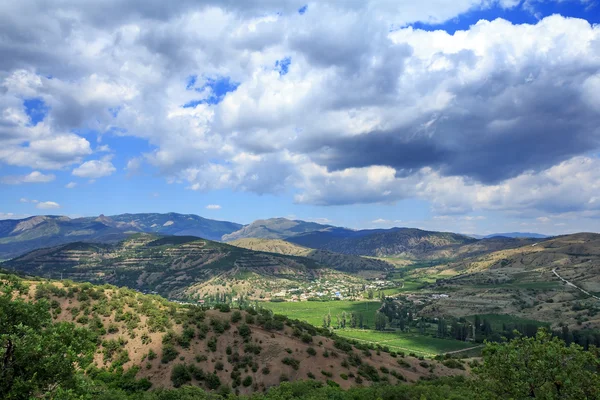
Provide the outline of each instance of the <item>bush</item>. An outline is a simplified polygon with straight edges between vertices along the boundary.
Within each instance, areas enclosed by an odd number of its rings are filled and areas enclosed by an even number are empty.
[[[251,331],[247,324],[243,324],[238,327],[238,333],[245,339],[246,339],[251,336]]]
[[[322,375],[326,376],[327,377],[332,377],[332,373],[324,370],[321,370]]]
[[[252,385],[252,377],[248,375],[249,376],[246,376],[242,382],[242,385],[245,387],[250,387],[248,386]]]
[[[153,360],[157,358],[157,354],[151,349],[150,349],[147,356],[148,360]]]
[[[221,371],[224,369],[224,365],[223,362],[219,361],[218,360],[215,364],[215,370],[220,371]]]
[[[242,316],[241,312],[236,310],[232,313],[231,320],[232,323],[236,323],[242,320]]]
[[[265,366],[265,367],[262,368],[262,374],[264,375],[268,375],[270,374],[270,370],[269,368]]]
[[[165,364],[176,359],[179,354],[179,353],[172,344],[165,344],[163,347],[161,362]]]
[[[304,343],[311,343],[313,340],[313,336],[307,333],[303,333],[305,334],[302,334],[301,339]]]
[[[213,390],[218,389],[221,385],[221,383],[219,377],[215,374],[209,374],[205,376],[205,380],[207,388]]]
[[[182,364],[176,364],[173,368],[171,375],[171,381],[173,382],[173,386],[177,388],[178,387],[182,386],[182,385],[191,381],[192,377],[186,366]]]
[[[210,351],[215,352],[216,352],[217,348],[217,340],[216,336],[212,336],[207,342],[207,346]]]
[[[316,356],[317,352],[316,351],[313,347],[308,347],[307,349],[307,353],[312,356]]]
[[[463,370],[465,369],[461,362],[455,359],[449,359],[444,361],[443,360],[443,365],[444,365],[449,368],[455,369],[459,369]]]
[[[283,365],[284,364],[290,366],[295,370],[297,370],[299,369],[300,361],[290,357],[287,357],[282,360]]]

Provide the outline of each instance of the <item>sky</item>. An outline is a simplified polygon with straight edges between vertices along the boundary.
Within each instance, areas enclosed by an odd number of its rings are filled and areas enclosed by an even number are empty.
[[[361,0],[308,2],[287,0],[207,1],[117,0],[60,1],[10,0],[0,3],[0,219],[42,214],[77,216],[142,212],[180,212],[248,224],[258,218],[287,217],[356,228],[403,226],[477,234],[517,231],[557,234],[600,229],[600,0]]]

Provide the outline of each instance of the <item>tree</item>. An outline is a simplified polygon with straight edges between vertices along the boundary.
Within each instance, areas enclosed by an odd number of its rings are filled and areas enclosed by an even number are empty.
[[[89,330],[75,327],[72,323],[52,323],[48,302],[44,299],[36,303],[28,303],[20,299],[13,300],[11,292],[0,296],[0,399],[21,399],[37,397],[43,394],[51,398],[53,392],[75,387],[77,383],[75,371],[80,368],[84,368],[91,362],[95,348],[94,336]]]
[[[535,337],[519,337],[507,343],[487,343],[483,353],[484,357],[484,365],[475,370],[478,380],[476,387],[482,390],[486,388],[498,398],[510,398],[519,399],[531,397],[549,399],[593,399],[600,398],[600,353],[597,348],[591,348],[591,351],[584,351],[581,346],[574,344],[566,346],[564,341],[557,337],[552,336],[541,328]]]
[[[346,326],[347,318],[345,310],[344,312],[342,312],[341,318],[341,322],[342,328],[345,328]]]
[[[385,315],[383,313],[379,312],[377,312],[375,320],[375,329],[378,330],[385,330],[386,326],[387,319]]]

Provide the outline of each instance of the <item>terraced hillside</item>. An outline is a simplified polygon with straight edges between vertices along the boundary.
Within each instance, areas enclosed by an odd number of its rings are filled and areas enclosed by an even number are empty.
[[[300,256],[311,259],[322,265],[327,266],[340,271],[355,272],[366,271],[370,270],[381,271],[392,269],[392,265],[382,260],[378,260],[359,256],[336,253],[325,250],[317,250],[308,248],[279,239],[267,239],[247,238],[233,241],[229,243],[235,246],[257,251],[287,255]]]
[[[79,242],[37,250],[3,263],[4,268],[50,278],[61,278],[126,286],[149,292],[155,292],[170,298],[189,299],[220,293],[243,293],[252,297],[262,296],[266,293],[279,290],[290,285],[325,277],[339,278],[342,273],[322,266],[312,259],[259,252],[189,236],[174,236],[162,237],[151,234],[136,234],[117,244],[103,244]],[[358,279],[347,276],[349,281]]]
[[[559,322],[579,328],[600,328],[600,242],[600,234],[582,233],[557,237],[517,248],[502,250],[427,269],[414,271],[414,277],[437,276],[437,282],[429,286],[430,291],[447,293],[450,297],[436,299],[429,309],[430,314],[447,314],[458,316],[481,314],[510,314],[551,323],[556,326]]]
[[[357,231],[353,233],[340,232],[336,229],[302,234],[286,239],[293,243],[312,248],[332,251],[345,254],[381,257],[389,256],[422,259],[431,257],[434,253],[436,258],[445,255],[444,250],[450,252],[462,245],[476,243],[478,240],[462,235],[444,232],[432,232],[409,228],[396,228],[388,230],[368,231]]]
[[[121,379],[142,379],[131,387],[167,388],[189,384],[209,390],[232,391],[243,394],[262,391],[281,382],[311,379],[324,382],[331,381],[345,388],[360,384],[367,385],[384,380],[392,384],[403,382],[415,382],[422,377],[456,375],[465,372],[450,369],[435,361],[422,362],[415,357],[390,355],[384,351],[371,351],[364,344],[358,348],[347,341],[333,336],[327,331],[273,314],[267,310],[249,307],[243,310],[236,310],[224,305],[212,310],[190,305],[173,303],[156,296],[144,295],[133,290],[106,285],[77,284],[69,281],[56,282],[22,279],[0,273],[0,294],[14,302],[38,303],[54,321],[72,322],[79,326],[87,328],[97,337],[92,364],[84,370],[102,380],[102,369],[117,371],[122,367],[126,372]]]
[[[242,225],[229,222],[212,220],[189,214],[166,213],[168,214],[147,213],[145,214],[124,214],[112,216],[101,215],[97,217],[71,218],[64,216],[38,216],[17,220],[0,220],[0,261],[12,258],[42,247],[48,247],[78,241],[112,243],[125,239],[130,233],[141,232],[146,232],[170,235],[189,235],[201,237],[213,240],[220,240],[222,235],[238,230]]]

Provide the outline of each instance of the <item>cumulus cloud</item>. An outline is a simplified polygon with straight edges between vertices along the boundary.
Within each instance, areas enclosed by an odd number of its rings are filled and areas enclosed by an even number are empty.
[[[9,184],[37,183],[47,183],[55,180],[55,174],[44,174],[38,171],[34,171],[26,175],[14,176],[8,176],[0,177],[0,183]]]
[[[535,211],[539,216],[599,211],[598,159],[589,155],[600,147],[600,27],[579,19],[550,16],[534,24],[516,25],[501,19],[480,22],[455,34],[411,28],[411,22],[441,23],[471,10],[495,6],[511,8],[524,6],[517,0],[432,0],[421,2],[374,1],[354,2],[323,1],[312,4],[300,15],[297,3],[286,1],[204,2],[183,1],[166,8],[157,2],[116,1],[110,9],[93,0],[84,7],[70,0],[50,9],[34,2],[10,2],[0,5],[0,15],[15,15],[10,24],[0,24],[0,35],[17,45],[0,50],[0,163],[43,169],[62,169],[78,164],[72,175],[93,179],[116,172],[109,158],[82,162],[93,153],[87,135],[134,136],[147,142],[151,151],[132,155],[125,170],[132,176],[144,165],[153,166],[169,182],[179,183],[193,190],[231,189],[261,194],[292,192],[297,203],[324,205],[395,202],[407,198],[426,199],[440,215],[468,214],[482,209],[519,213]],[[22,101],[35,98],[44,113],[34,121]]]
[[[210,204],[205,207],[205,208],[211,210],[220,210],[222,208],[221,205],[215,204]]]
[[[76,182],[70,182],[64,186],[66,187],[64,188],[71,189],[76,188],[77,184]]]
[[[58,203],[51,201],[45,201],[41,202],[38,202],[36,206],[36,208],[41,209],[56,209],[60,208],[60,205]]]
[[[88,161],[75,168],[72,172],[73,175],[84,178],[95,179],[111,175],[117,170],[112,163],[109,158],[105,158],[101,160],[94,160]]]

